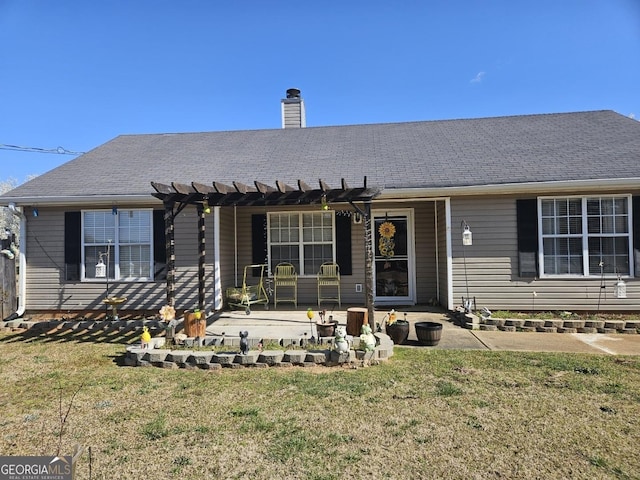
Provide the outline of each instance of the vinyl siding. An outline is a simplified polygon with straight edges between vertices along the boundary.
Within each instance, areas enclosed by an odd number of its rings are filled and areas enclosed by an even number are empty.
[[[64,282],[64,211],[39,207],[39,217],[28,217],[27,267],[26,271],[27,293],[26,298],[27,312],[52,311],[68,312],[105,309],[102,301],[106,292],[106,282],[100,281]],[[195,208],[188,207],[177,216],[175,222],[176,268],[176,309],[191,308],[197,304],[198,292],[198,262],[197,219]],[[135,310],[147,314],[156,313],[166,302],[166,280],[157,280],[149,282],[109,282],[109,295],[114,296],[122,296],[128,298],[120,309],[125,310]],[[213,217],[208,215],[206,239],[207,252],[206,263],[206,303],[211,306],[213,299]],[[154,248],[165,248],[165,245],[154,245]]]
[[[559,310],[580,311],[593,310],[622,311],[637,310],[640,291],[640,283],[637,278],[624,279],[627,284],[627,298],[621,299],[615,297],[613,288],[616,282],[615,278],[606,278],[603,283],[599,277],[583,278],[519,278],[517,243],[516,197],[463,197],[451,199],[452,221],[453,292],[454,305],[459,305],[466,294],[464,260],[466,255],[466,272],[470,297],[475,297],[477,308],[520,310]],[[467,222],[473,234],[473,245],[463,248],[461,223],[463,219]]]

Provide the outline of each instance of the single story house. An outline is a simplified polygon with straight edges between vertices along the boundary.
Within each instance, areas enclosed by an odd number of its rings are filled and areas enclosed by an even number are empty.
[[[304,100],[294,88],[281,100],[283,129],[193,133],[122,135],[1,196],[0,202],[21,217],[21,292],[18,313],[25,316],[104,310],[105,282],[95,271],[108,249],[109,295],[127,297],[123,310],[156,311],[169,301],[181,310],[203,305],[209,311],[224,309],[227,288],[241,285],[246,265],[265,264],[265,280],[280,261],[294,264],[298,275],[298,304],[317,305],[317,273],[321,263],[336,262],[340,267],[341,306],[368,305],[367,294],[379,305],[440,305],[450,310],[460,305],[515,310],[629,311],[638,309],[640,264],[640,122],[611,111],[597,111],[488,118],[305,128]],[[259,281],[251,268],[248,283]]]

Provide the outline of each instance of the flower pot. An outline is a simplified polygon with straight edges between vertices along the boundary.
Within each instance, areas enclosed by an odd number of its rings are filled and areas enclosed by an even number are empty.
[[[189,337],[197,337],[204,338],[206,334],[206,321],[200,315],[188,310],[184,314],[184,325],[183,323],[184,333]]]
[[[415,325],[416,335],[420,344],[428,346],[434,346],[438,344],[441,338],[443,326],[441,323],[435,322],[428,322],[416,322]]]
[[[317,322],[316,325],[319,338],[320,337],[330,337],[334,336],[335,332],[335,328],[338,322],[331,322],[323,323]]]
[[[408,337],[409,333],[409,323],[402,321],[397,321],[390,325],[386,325],[385,329],[387,334],[393,340],[394,344],[399,345],[405,343]]]

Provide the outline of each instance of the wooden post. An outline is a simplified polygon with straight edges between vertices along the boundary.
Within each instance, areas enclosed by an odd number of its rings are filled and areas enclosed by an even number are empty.
[[[167,301],[168,305],[175,307],[175,249],[174,226],[174,217],[173,210],[174,202],[165,202],[165,210],[164,214],[166,246],[167,272],[167,287],[166,285]]]
[[[368,317],[369,325],[375,333],[376,330],[374,314],[374,294],[373,261],[374,253],[373,251],[371,201],[366,201],[364,204],[364,215],[363,217],[364,227],[365,269],[365,305],[368,311]]]
[[[204,312],[205,308],[205,262],[206,256],[205,245],[206,239],[205,232],[206,228],[205,221],[205,214],[203,204],[197,204],[198,218],[199,253],[198,274],[198,307],[201,312]]]

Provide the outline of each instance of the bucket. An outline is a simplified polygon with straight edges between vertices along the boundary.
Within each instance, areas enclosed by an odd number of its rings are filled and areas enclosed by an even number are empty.
[[[438,344],[441,339],[443,324],[436,322],[416,322],[415,325],[416,335],[418,340],[420,344],[428,346],[434,346]]]

